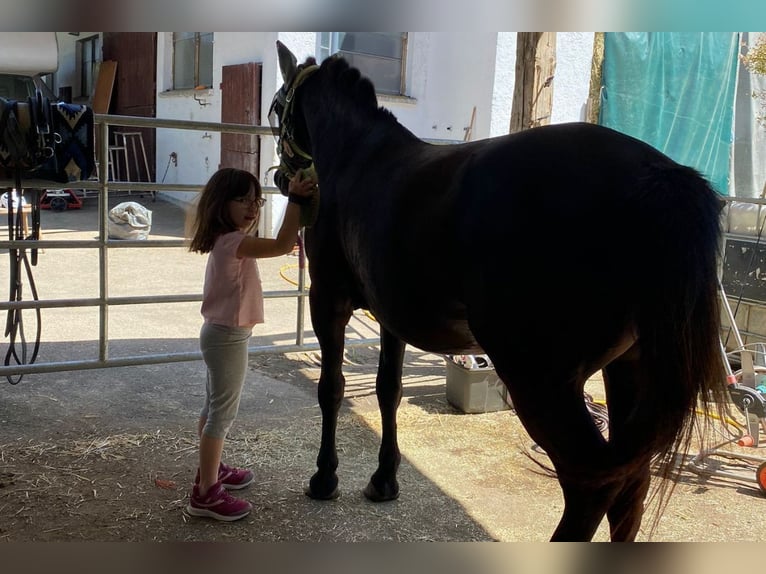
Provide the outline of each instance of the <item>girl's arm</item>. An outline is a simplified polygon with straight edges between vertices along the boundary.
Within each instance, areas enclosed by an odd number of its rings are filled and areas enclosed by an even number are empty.
[[[241,241],[237,250],[237,257],[263,258],[280,256],[290,252],[295,244],[299,228],[300,213],[301,205],[289,200],[290,196],[296,196],[300,198],[310,198],[315,191],[316,183],[310,179],[303,179],[298,175],[290,181],[288,193],[288,203],[283,222],[275,239],[247,236]]]

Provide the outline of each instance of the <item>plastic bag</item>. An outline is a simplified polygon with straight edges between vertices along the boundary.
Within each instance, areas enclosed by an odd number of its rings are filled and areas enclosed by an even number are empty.
[[[147,239],[151,229],[152,217],[152,212],[140,204],[135,202],[123,202],[111,209],[108,215],[108,237],[111,239],[120,239],[143,240]]]
[[[11,202],[14,209],[18,209],[19,205],[19,196],[14,188],[11,192]],[[0,195],[0,208],[7,209],[9,204],[8,198],[8,194],[7,192]],[[28,205],[26,198],[21,194],[21,205],[24,206]]]

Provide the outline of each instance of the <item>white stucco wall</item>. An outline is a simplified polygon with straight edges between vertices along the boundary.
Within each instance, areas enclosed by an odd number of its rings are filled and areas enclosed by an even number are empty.
[[[392,111],[401,123],[420,138],[461,142],[471,121],[472,108],[476,107],[472,140],[508,133],[515,74],[516,32],[409,32],[406,74],[406,97],[379,96],[379,103]],[[294,52],[299,63],[318,52],[317,32],[222,32],[214,34],[213,85],[212,89],[172,91],[172,33],[157,32],[157,90],[156,113],[158,118],[214,122],[220,122],[221,106],[220,82],[223,65],[259,62],[263,64],[262,123],[267,126],[267,115],[272,97],[283,81],[278,66],[275,43],[278,38]],[[220,134],[216,132],[157,129],[156,170],[158,183],[203,185],[217,168],[220,157]],[[593,33],[559,33],[557,39],[557,66],[554,84],[553,122],[580,120],[587,96]],[[58,78],[60,85],[76,85],[74,38],[61,33],[64,38],[61,48],[63,63]],[[264,214],[261,231],[272,236],[279,226],[286,201],[277,196]],[[277,162],[272,138],[263,138],[260,179],[268,186],[272,181],[264,172]],[[191,194],[183,192],[163,192],[166,199],[186,203],[192,199]],[[176,153],[177,165],[169,161],[172,153]]]
[[[553,101],[551,123],[558,123],[584,120],[590,82],[591,65],[593,53],[594,32],[569,32],[567,33],[558,33],[556,40],[557,63],[554,77],[553,90]]]
[[[213,89],[200,91],[168,91],[171,85],[172,55],[172,33],[158,33],[158,75],[164,80],[161,86],[158,80],[157,118],[220,122],[221,117],[221,83],[223,66],[252,62],[262,63],[261,121],[263,125],[268,125],[267,114],[273,95],[282,84],[276,53],[276,39],[280,40],[291,48],[300,62],[316,52],[316,33],[238,32],[214,33],[213,73]],[[164,183],[179,183],[204,184],[217,169],[220,158],[220,133],[182,130],[157,130],[157,173],[159,182],[167,169]],[[286,204],[285,198],[275,194],[264,209],[260,231],[272,237],[278,229]],[[260,181],[265,185],[272,185],[271,174],[266,174],[268,168],[277,163],[273,138],[262,138]],[[167,192],[162,194],[172,201],[187,202],[191,199],[189,192]],[[167,164],[172,151],[177,153],[178,165]],[[203,101],[204,105],[195,101],[195,97]]]
[[[584,120],[589,88],[594,33],[586,32],[558,32],[556,38],[556,67],[554,75],[551,123],[559,123]],[[515,83],[516,32],[500,32],[498,36],[494,75],[495,81],[492,94],[492,119],[490,129],[491,137],[507,134],[509,129]]]
[[[497,46],[495,64],[495,73],[492,94],[492,112],[489,136],[493,137],[507,134],[509,130],[513,96],[515,85],[515,68],[517,41],[516,43],[517,32],[499,32],[497,39]]]
[[[488,136],[491,117],[493,74],[497,34],[492,32],[443,32],[421,33],[414,32],[409,34],[408,47],[407,96],[411,99],[379,97],[380,104],[391,110],[401,123],[419,137],[427,139],[462,141],[470,124],[472,109],[476,106],[476,116],[473,128],[473,140]]]
[[[158,36],[157,93],[157,118],[215,122],[221,122],[221,93],[220,88],[223,66],[253,62],[263,63],[264,94],[274,65],[272,56],[278,33],[251,32],[214,33],[212,88],[207,90],[190,90],[172,91],[172,33],[160,32]],[[162,183],[204,184],[219,167],[221,134],[217,132],[161,129],[157,131],[157,180]],[[193,199],[193,194],[186,192],[164,192],[163,196],[172,201],[187,203]],[[271,228],[271,212],[263,214],[262,232]],[[271,164],[267,153],[262,158],[261,164],[264,171]],[[264,119],[268,110],[268,102],[262,105],[261,115]],[[177,165],[169,161],[172,152],[177,156]],[[259,176],[263,181],[263,172]]]
[[[221,94],[220,89],[222,66],[229,64],[261,60],[263,56],[262,33],[215,34],[213,57],[213,88],[203,90],[172,90],[172,33],[159,32],[157,39],[157,91],[156,114],[158,118],[196,121],[221,122]],[[156,135],[157,181],[163,183],[204,184],[218,168],[220,157],[220,132],[158,129]],[[182,192],[164,194],[178,201],[188,201],[190,194]],[[250,54],[232,53],[239,45],[249,46]],[[177,165],[169,164],[170,153],[176,153]]]

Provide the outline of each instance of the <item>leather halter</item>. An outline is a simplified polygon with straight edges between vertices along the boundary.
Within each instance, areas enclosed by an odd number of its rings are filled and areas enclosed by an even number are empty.
[[[276,170],[289,178],[293,177],[299,170],[306,169],[312,166],[313,159],[311,155],[302,149],[295,140],[293,107],[295,92],[309,76],[318,69],[319,65],[309,65],[298,69],[297,73],[287,89],[284,85],[274,97],[269,112],[269,116],[276,114],[279,125],[277,130],[272,124],[272,129],[277,140],[277,152],[280,159],[280,165],[269,168],[269,171]],[[275,174],[275,182],[277,178]]]

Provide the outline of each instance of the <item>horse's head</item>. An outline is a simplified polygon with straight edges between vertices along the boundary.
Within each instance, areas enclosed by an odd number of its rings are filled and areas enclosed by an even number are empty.
[[[352,149],[363,144],[371,130],[378,126],[381,117],[386,117],[385,127],[397,122],[389,111],[379,108],[373,83],[337,53],[325,59],[319,67],[313,57],[307,58],[303,64],[298,64],[295,55],[285,46],[277,40],[278,57],[283,84],[273,97],[269,113],[269,121],[276,138],[280,164],[271,169],[277,169],[273,180],[283,194],[287,194],[289,179],[299,172],[317,177],[315,167],[321,163],[323,171],[334,158],[329,155],[344,145]]]
[[[304,118],[296,112],[295,99],[296,91],[305,80],[318,69],[314,58],[308,58],[304,64],[298,66],[296,57],[281,42],[277,41],[277,47],[280,69],[283,79],[283,84],[273,98],[269,113],[269,122],[277,142],[277,149],[280,161],[273,180],[283,195],[287,195],[289,178],[302,171],[313,169],[313,161],[310,142]]]

